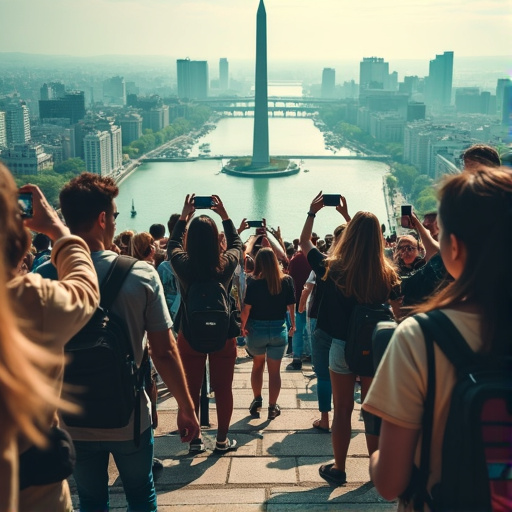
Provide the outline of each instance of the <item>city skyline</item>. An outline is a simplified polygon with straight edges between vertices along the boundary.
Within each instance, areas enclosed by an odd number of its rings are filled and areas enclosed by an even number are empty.
[[[0,35],[0,47],[3,52],[87,56],[112,55],[157,55],[173,57],[187,56],[193,59],[217,60],[223,56],[233,59],[247,59],[254,55],[255,28],[253,19],[258,0],[218,0],[179,0],[168,2],[161,0],[50,0],[43,2],[28,0],[0,0],[0,10],[4,19],[18,19],[23,12],[23,23],[6,23]],[[268,29],[269,60],[327,60],[373,56],[376,51],[387,59],[431,59],[433,54],[449,50],[460,56],[505,55],[509,53],[507,38],[512,19],[512,6],[508,0],[450,0],[446,1],[436,0],[413,4],[404,0],[391,0],[385,3],[373,0],[362,3],[351,0],[323,0],[317,3],[310,0],[267,0],[266,7],[270,15]]]

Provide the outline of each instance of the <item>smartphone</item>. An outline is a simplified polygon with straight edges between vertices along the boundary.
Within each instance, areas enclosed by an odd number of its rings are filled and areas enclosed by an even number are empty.
[[[22,218],[33,218],[33,197],[32,192],[25,192],[23,193],[19,193],[18,200],[18,205],[19,205]]]
[[[211,196],[195,196],[194,199],[194,205],[195,209],[208,209],[212,207],[213,205],[213,200]]]
[[[263,221],[261,220],[254,220],[252,221],[248,221],[249,228],[250,227],[254,227],[259,228],[263,227]]]
[[[323,194],[323,200],[324,206],[332,206],[336,207],[336,206],[340,205],[340,201],[341,195],[339,194]]]
[[[412,228],[411,221],[410,223],[410,218],[412,214],[412,206],[410,205],[402,205],[401,208],[401,227],[406,228]]]

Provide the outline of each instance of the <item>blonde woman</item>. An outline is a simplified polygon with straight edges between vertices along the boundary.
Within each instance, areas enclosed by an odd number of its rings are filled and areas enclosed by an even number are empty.
[[[141,232],[134,235],[130,242],[130,255],[139,260],[144,261],[154,266],[154,259],[156,251],[156,247],[154,239],[149,233],[145,232]]]
[[[241,315],[241,326],[242,334],[246,336],[248,350],[253,357],[253,366],[251,376],[251,382],[254,398],[249,409],[251,415],[257,416],[263,404],[262,394],[263,374],[266,360],[269,376],[269,396],[268,419],[272,420],[280,415],[280,408],[277,402],[281,387],[280,365],[287,346],[287,339],[292,336],[295,331],[295,296],[293,279],[283,273],[273,250],[267,247],[259,250],[256,254],[254,272],[248,281],[244,305]],[[292,323],[291,327],[287,332],[285,320],[287,309]]]
[[[43,445],[50,427],[58,424],[56,414],[62,382],[63,346],[91,317],[99,302],[98,284],[88,247],[82,239],[72,236],[36,186],[26,185],[20,190],[33,196],[33,218],[22,221],[17,202],[18,191],[9,171],[0,163],[0,274],[0,376],[0,511],[68,511],[72,510],[69,488],[66,480],[40,485],[29,486],[19,493],[18,472],[18,453],[23,452],[34,444]],[[53,281],[36,274],[17,275],[16,270],[30,244],[30,237],[27,228],[49,235],[53,242],[52,261],[58,269],[60,281]]]

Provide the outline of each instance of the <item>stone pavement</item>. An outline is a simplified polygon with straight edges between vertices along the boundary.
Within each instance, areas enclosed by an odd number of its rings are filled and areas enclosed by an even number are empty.
[[[234,395],[234,409],[229,436],[237,439],[239,447],[237,451],[220,456],[214,453],[216,415],[214,398],[210,399],[210,414],[211,428],[202,430],[207,449],[205,453],[194,456],[188,455],[188,444],[182,444],[175,432],[177,407],[175,400],[161,391],[159,402],[159,426],[155,434],[155,456],[163,461],[164,469],[156,480],[159,511],[174,512],[184,511],[197,512],[252,512],[260,511],[279,512],[307,510],[311,512],[336,510],[374,512],[396,510],[396,503],[389,503],[381,498],[368,480],[368,465],[363,422],[359,420],[360,405],[356,403],[352,421],[353,434],[347,461],[347,485],[336,488],[331,487],[318,475],[318,466],[333,460],[330,436],[312,428],[312,421],[318,417],[316,393],[316,380],[309,364],[304,364],[302,371],[289,372],[283,368],[292,360],[284,358],[282,366],[282,388],[279,401],[282,411],[280,416],[271,422],[266,419],[268,402],[268,376],[265,377],[261,419],[254,419],[247,413],[252,397],[250,375],[252,363],[243,349],[239,349],[233,387]],[[126,505],[122,485],[113,462],[110,468],[111,510],[126,510]],[[70,481],[74,506],[78,507],[75,486],[72,477]]]

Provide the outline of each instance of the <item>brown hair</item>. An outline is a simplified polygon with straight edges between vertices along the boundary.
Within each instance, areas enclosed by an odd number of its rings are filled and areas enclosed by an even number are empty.
[[[130,255],[139,260],[145,260],[151,253],[151,245],[154,244],[154,239],[149,233],[145,232],[135,234],[131,239],[130,244]]]
[[[263,247],[257,253],[255,258],[254,275],[257,278],[266,280],[269,291],[271,295],[277,295],[281,292],[282,286],[282,281],[285,276],[281,268],[274,252],[271,248]]]
[[[100,213],[104,211],[108,213],[113,213],[113,200],[117,197],[119,190],[114,180],[109,177],[104,177],[91,173],[85,172],[71,180],[64,186],[59,195],[62,213],[68,226],[73,233],[89,231],[93,226]]]
[[[442,230],[441,247],[449,241],[450,235],[454,235],[465,247],[466,260],[462,275],[426,303],[417,308],[418,312],[448,307],[466,301],[476,304],[480,309],[482,316],[481,334],[484,351],[510,352],[512,328],[511,322],[512,312],[512,267],[509,262],[512,252],[512,174],[507,168],[491,169],[480,168],[471,173],[463,173],[447,178],[439,192],[440,199],[439,214]]]
[[[360,303],[379,303],[387,300],[392,288],[399,284],[399,278],[393,266],[384,256],[384,250],[380,223],[375,215],[370,212],[361,211],[356,214],[348,224],[339,241],[335,244],[332,252],[326,259],[326,273],[323,279],[332,278],[339,289],[348,297],[353,297]]]
[[[501,162],[499,154],[497,150],[490,146],[482,144],[475,144],[464,151],[461,155],[465,166],[469,164],[478,164],[490,167],[497,167],[501,166]]]

